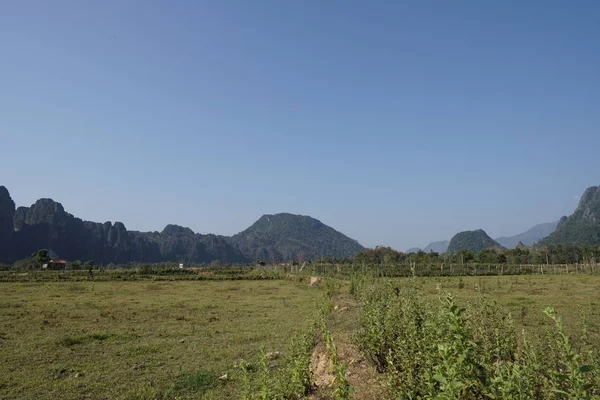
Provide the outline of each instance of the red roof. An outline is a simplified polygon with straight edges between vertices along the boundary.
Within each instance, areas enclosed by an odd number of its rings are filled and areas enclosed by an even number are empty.
[[[65,260],[51,260],[50,263],[55,264],[67,264],[67,261]]]

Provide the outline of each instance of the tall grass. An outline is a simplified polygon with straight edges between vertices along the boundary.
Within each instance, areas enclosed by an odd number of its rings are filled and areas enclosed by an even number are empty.
[[[350,290],[362,303],[360,329],[353,335],[356,345],[381,373],[387,377],[391,397],[397,399],[434,399],[438,400],[465,399],[600,399],[598,345],[581,342],[575,347],[564,331],[562,318],[551,309],[544,310],[545,316],[555,324],[540,330],[539,337],[529,338],[515,330],[511,316],[505,314],[484,297],[471,302],[461,308],[450,294],[441,292],[439,303],[425,301],[414,278],[406,287],[395,287],[390,281],[356,277],[351,280]]]

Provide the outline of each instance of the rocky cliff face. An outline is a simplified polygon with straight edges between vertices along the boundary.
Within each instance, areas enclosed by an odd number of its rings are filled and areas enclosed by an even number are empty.
[[[578,207],[571,216],[561,218],[557,227],[556,231],[540,242],[540,245],[560,244],[581,245],[595,245],[600,244],[600,186],[593,186],[585,190],[581,198]]]
[[[245,257],[230,244],[225,237],[214,235],[199,235],[187,228],[169,224],[162,232],[149,232],[145,233],[127,230],[122,222],[114,222],[98,223],[79,219],[65,211],[63,205],[45,197],[29,207],[20,207],[16,209],[7,189],[3,185],[0,189],[0,262],[10,263],[29,256],[40,248],[48,249],[62,258],[70,260],[92,260],[100,264],[138,262],[160,262],[167,261],[191,263],[209,263],[217,260],[230,263],[247,261]]]
[[[15,204],[8,191],[4,186],[0,186],[0,255],[5,255],[9,256],[13,251],[13,220],[15,212]],[[0,257],[0,262],[2,262],[4,257]]]
[[[128,231],[122,222],[112,222],[99,223],[81,220],[68,213],[60,203],[44,198],[29,207],[16,208],[6,188],[0,186],[0,262],[9,263],[28,257],[38,249],[44,248],[66,260],[92,260],[100,264],[138,262],[157,262],[208,263],[216,261],[224,263],[242,263],[262,259],[270,261],[308,259],[320,257],[343,257],[352,256],[363,249],[362,245],[312,217],[289,214],[265,215],[249,228],[233,237],[195,233],[191,229],[175,225],[168,225],[160,232],[146,232]]]
[[[211,234],[206,235],[195,233],[189,228],[169,224],[160,232],[130,232],[131,236],[135,239],[137,250],[141,250],[141,254],[137,259],[153,262],[164,260],[175,261],[185,263],[209,263],[215,261],[226,263],[235,263],[248,261],[238,250],[231,245],[225,237]]]
[[[111,222],[97,223],[81,220],[66,212],[61,204],[50,199],[40,199],[30,207],[19,207],[15,212],[13,224],[16,244],[14,257],[18,259],[26,257],[37,249],[44,248],[52,250],[61,257],[73,260],[79,259],[84,260],[91,259],[99,263],[121,263],[129,261],[130,241],[125,226],[119,222],[112,224]]]

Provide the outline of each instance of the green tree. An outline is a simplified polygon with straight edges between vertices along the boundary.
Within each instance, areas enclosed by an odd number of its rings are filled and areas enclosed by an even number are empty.
[[[72,262],[71,261],[70,265],[69,265],[72,270],[80,270],[82,266],[82,262],[81,260],[77,260]]]
[[[48,250],[46,249],[40,249],[38,250],[32,254],[31,258],[34,264],[37,268],[41,268],[43,264],[47,264],[51,259],[48,255]]]

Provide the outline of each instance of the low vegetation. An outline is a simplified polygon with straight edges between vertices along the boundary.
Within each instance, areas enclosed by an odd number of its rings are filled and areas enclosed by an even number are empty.
[[[290,338],[309,329],[317,300],[322,297],[322,290],[304,283],[287,280],[228,281],[45,282],[0,284],[0,398],[5,399],[197,399],[240,399],[243,393],[241,360],[258,360],[261,345],[268,352],[281,352],[281,358],[272,362],[283,369],[288,359],[296,359],[298,348],[290,345]],[[254,385],[255,373],[250,375]]]
[[[402,399],[591,399],[600,396],[599,356],[600,350],[597,339],[589,341],[589,325],[584,321],[574,341],[567,335],[563,319],[552,306],[538,311],[549,323],[526,332],[518,330],[512,316],[486,296],[477,296],[463,303],[443,289],[443,282],[438,284],[439,299],[436,303],[423,294],[419,281],[411,278],[402,282],[387,280],[371,280],[356,276],[351,283],[351,291],[361,302],[362,310],[359,329],[355,333],[355,344],[387,379],[391,398]]]
[[[101,271],[56,271],[7,272],[2,276],[28,279],[0,282],[0,343],[4,355],[0,361],[0,398],[13,399],[244,399],[248,400],[321,399],[597,399],[600,394],[600,277],[594,275],[566,274],[434,277],[418,277],[414,263],[409,278],[382,278],[373,269],[348,276],[340,271],[325,280],[309,280],[304,273],[251,269],[173,270],[168,268]]]

